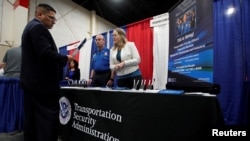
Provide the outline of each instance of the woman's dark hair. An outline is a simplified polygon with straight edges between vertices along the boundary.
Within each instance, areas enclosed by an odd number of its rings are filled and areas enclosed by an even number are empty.
[[[79,65],[78,61],[74,59],[73,61],[75,65],[74,66],[75,69],[77,69]],[[68,63],[68,64],[70,68],[70,64],[71,62]]]

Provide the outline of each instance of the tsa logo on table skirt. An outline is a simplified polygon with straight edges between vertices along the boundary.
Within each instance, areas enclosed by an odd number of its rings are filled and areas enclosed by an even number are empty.
[[[67,124],[69,122],[71,115],[71,106],[69,100],[65,97],[61,97],[59,101],[60,107],[60,111],[59,115],[60,123],[63,125]]]

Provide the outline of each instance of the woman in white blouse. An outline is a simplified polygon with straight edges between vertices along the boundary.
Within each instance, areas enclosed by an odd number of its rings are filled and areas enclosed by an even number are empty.
[[[140,56],[134,42],[131,42],[127,41],[125,31],[121,28],[115,28],[113,32],[113,40],[114,44],[112,48],[110,50],[110,68],[116,72],[117,84],[118,87],[125,87],[131,89],[133,88],[133,84],[135,83],[140,84],[140,83],[142,79],[141,70],[140,72],[139,66],[140,60],[141,62]],[[136,88],[138,89],[139,85],[138,84]]]

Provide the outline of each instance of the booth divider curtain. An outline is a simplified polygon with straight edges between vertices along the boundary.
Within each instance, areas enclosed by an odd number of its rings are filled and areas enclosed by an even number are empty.
[[[109,30],[111,31],[108,31],[109,37],[107,40],[109,41],[109,49],[111,49],[113,45],[113,35],[112,37],[113,30]]]
[[[126,30],[126,35],[128,40],[134,42],[137,48],[141,58],[140,68],[141,70],[143,79],[147,81],[148,83],[149,79],[152,83],[153,65],[153,30],[150,26],[150,20],[153,18],[149,18],[129,25],[127,25]]]
[[[163,90],[161,89],[166,89],[167,80],[168,76],[168,65],[169,47],[169,21],[168,19],[166,24],[164,24],[156,26],[153,27],[153,79],[154,89]],[[169,17],[169,14],[167,13],[164,14],[168,17]]]
[[[241,1],[242,3],[242,23],[244,23],[242,26],[242,31],[243,40],[243,48],[244,57],[245,75],[245,84],[244,97],[243,99],[245,100],[243,104],[243,107],[246,107],[242,109],[243,115],[243,123],[245,123],[248,125],[250,125],[250,56],[249,58],[250,54],[250,19],[249,14],[250,16],[250,1],[248,0],[243,0]]]
[[[63,55],[68,55],[67,46],[67,45],[59,48],[59,53]],[[65,65],[63,69],[63,71],[61,75],[63,76],[61,76],[62,78],[60,79],[64,79],[64,77],[66,74],[68,67],[68,65]]]
[[[77,54],[76,55],[74,58],[78,63],[79,61],[79,53]],[[73,54],[73,52],[77,49],[71,49],[73,50],[69,50],[68,53],[69,55]]]
[[[218,96],[218,100],[220,101],[225,123],[228,125],[243,125],[249,123],[249,77],[250,45],[250,32],[249,28],[250,22],[249,13],[250,4],[248,0],[214,0],[214,33],[214,40],[215,44],[214,49],[214,82],[220,84],[221,88],[221,92]],[[225,14],[230,7],[235,8],[235,12],[230,15]]]

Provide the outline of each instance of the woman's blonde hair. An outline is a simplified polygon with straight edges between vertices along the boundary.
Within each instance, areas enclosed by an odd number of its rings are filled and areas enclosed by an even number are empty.
[[[120,37],[120,39],[116,44],[115,42],[113,48],[114,50],[118,48],[119,50],[124,47],[127,41],[126,34],[126,32],[121,28],[115,28],[114,31],[116,31]]]

